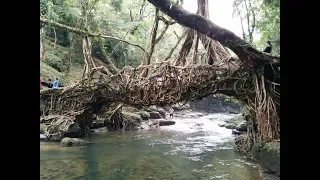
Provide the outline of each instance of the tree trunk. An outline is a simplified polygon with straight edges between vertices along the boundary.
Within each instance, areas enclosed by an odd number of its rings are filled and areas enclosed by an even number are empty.
[[[155,18],[153,27],[151,35],[151,38],[150,47],[149,52],[145,55],[147,56],[145,61],[144,64],[145,66],[146,64],[146,66],[140,75],[144,77],[147,76],[148,72],[148,65],[150,65],[152,54],[153,54],[156,43],[157,32],[159,24],[159,10],[160,9],[156,8],[155,13]]]
[[[170,51],[166,58],[165,57],[165,61],[169,59],[172,55],[174,51],[180,43],[182,39],[186,36],[187,32],[188,31],[184,31],[182,35],[179,37],[178,36],[178,41],[177,42],[174,46]]]
[[[41,28],[40,31],[40,61],[44,59],[45,54],[44,43],[44,28]]]
[[[55,22],[51,21],[47,19],[43,18],[40,17],[40,22],[42,22],[49,25],[54,27],[58,27],[74,33],[81,35],[89,36],[90,37],[94,37],[103,38],[112,39],[116,40],[121,41],[130,45],[131,45],[135,46],[139,48],[144,52],[146,52],[144,48],[137,44],[129,42],[119,38],[111,36],[95,33],[90,33],[92,32],[85,31],[81,29],[71,27]]]
[[[90,75],[90,71],[96,68],[95,64],[92,58],[91,51],[91,39],[87,36],[86,35],[83,39],[82,46],[83,44],[83,52],[85,64],[84,75],[83,73],[83,78],[91,78]]]
[[[186,58],[190,51],[192,47],[194,36],[194,30],[192,29],[188,29],[187,37],[186,38],[183,44],[181,49],[180,50],[178,58],[176,60],[175,65],[178,66],[185,66],[186,62]]]
[[[170,0],[147,0],[151,3],[169,16],[180,24],[193,29],[213,39],[219,41],[223,45],[231,49],[236,54],[246,67],[251,68],[261,65],[265,63],[275,62],[279,62],[280,57],[273,56],[262,52],[257,50],[237,36],[232,32],[226,29],[220,27],[209,20],[199,15],[194,14],[189,12],[185,10],[181,7],[174,4],[172,4]]]
[[[198,49],[199,37],[199,33],[196,33],[196,35],[194,49],[192,60],[192,64],[196,64],[197,62],[197,55]]]
[[[101,39],[100,40],[100,49],[105,59],[110,67],[109,67],[111,71],[112,74],[114,74],[118,72],[118,69],[117,68],[107,54],[104,48],[104,45]]]
[[[146,61],[145,65],[149,65],[151,60],[152,54],[153,54],[156,43],[157,32],[159,24],[159,17],[158,19],[159,14],[159,10],[157,7],[155,13],[155,18],[154,27],[153,27],[151,40],[150,47]]]

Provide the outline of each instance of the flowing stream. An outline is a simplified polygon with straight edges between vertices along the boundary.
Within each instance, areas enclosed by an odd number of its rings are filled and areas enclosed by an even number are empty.
[[[235,151],[233,147],[234,137],[229,129],[223,128],[218,126],[222,121],[233,117],[235,115],[217,114],[212,114],[201,117],[185,118],[173,118],[176,124],[171,126],[161,127],[157,129],[134,131],[125,131],[109,132],[97,135],[91,135],[84,139],[91,142],[88,146],[78,147],[61,147],[59,143],[51,142],[40,142],[40,179],[60,179],[113,180],[194,180],[202,179],[205,180],[213,179],[226,180],[260,180],[264,179],[260,176],[259,167]]]

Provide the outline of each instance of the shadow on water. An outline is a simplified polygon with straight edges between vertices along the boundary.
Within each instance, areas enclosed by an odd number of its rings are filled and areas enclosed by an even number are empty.
[[[105,134],[90,136],[84,139],[93,143],[85,147],[62,147],[57,143],[40,143],[40,179],[82,179],[99,180],[97,179],[118,180],[126,179],[130,180],[165,179],[181,180],[214,179],[247,180],[259,180],[261,179],[258,167],[234,151],[233,146],[233,137],[230,131],[219,127],[217,119],[210,120],[208,116],[195,120],[189,119],[177,120],[176,125],[153,130],[122,132],[109,132]],[[199,122],[203,124],[199,129]]]

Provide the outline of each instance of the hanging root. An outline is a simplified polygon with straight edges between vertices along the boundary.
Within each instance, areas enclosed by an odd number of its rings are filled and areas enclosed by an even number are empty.
[[[280,121],[277,110],[276,103],[280,104],[279,95],[275,90],[275,86],[271,83],[269,81],[265,81],[264,76],[257,74],[253,76],[252,83],[253,87],[246,87],[249,89],[253,89],[254,95],[252,96],[246,96],[247,108],[249,114],[250,112],[251,116],[256,118],[254,119],[250,119],[249,125],[246,133],[236,138],[236,149],[247,154],[249,153],[253,144],[259,141],[269,141],[276,140],[280,139]],[[246,83],[247,85],[250,83]]]
[[[46,128],[45,133],[45,134],[49,140],[58,140],[62,139],[64,135],[68,130],[70,126],[70,125],[74,124],[75,116],[73,116],[61,115],[61,116],[54,118],[55,119],[51,121],[50,125]]]

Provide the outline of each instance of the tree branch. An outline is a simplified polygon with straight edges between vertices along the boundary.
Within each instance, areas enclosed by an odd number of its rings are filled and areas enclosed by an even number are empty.
[[[193,29],[213,39],[219,41],[223,45],[229,48],[238,55],[239,59],[248,67],[255,67],[262,64],[281,60],[280,57],[270,55],[257,50],[237,36],[234,33],[215,24],[209,20],[199,15],[192,13],[190,13],[179,6],[173,4],[168,0],[147,0],[152,4],[158,8],[180,24]]]
[[[83,30],[71,27],[65,25],[43,18],[40,17],[40,22],[47,24],[51,26],[61,28],[77,34],[82,35],[88,36],[91,37],[95,37],[111,39],[121,41],[123,42],[139,48],[144,52],[146,52],[144,48],[137,44],[132,43],[116,37],[104,35],[102,34],[91,33]]]

